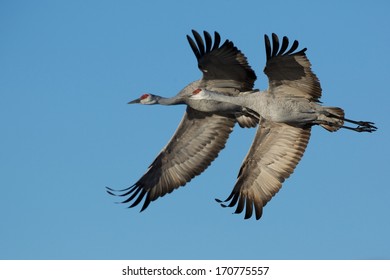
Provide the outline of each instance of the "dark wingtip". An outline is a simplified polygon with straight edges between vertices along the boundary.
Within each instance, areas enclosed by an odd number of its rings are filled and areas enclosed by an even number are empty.
[[[141,201],[145,195],[146,193],[146,191],[142,189],[143,190],[139,193],[137,192],[129,199],[123,203],[128,202],[130,202],[132,200],[138,195],[137,199],[128,207],[131,208],[132,208],[138,205]]]
[[[279,40],[278,36],[274,33],[272,33],[272,40],[273,48],[271,56],[273,57],[277,55],[279,48]]]
[[[210,52],[212,48],[212,38],[210,34],[206,31],[203,32],[204,35],[206,47],[206,52]]]
[[[282,55],[287,49],[289,44],[289,40],[285,35],[282,40],[282,44],[278,53],[276,54],[278,55]]]
[[[113,196],[117,196],[119,195],[114,192],[120,192],[120,190],[116,190],[111,188],[107,186],[104,188],[106,188],[106,192],[111,195]]]
[[[228,207],[228,206],[223,203],[227,201],[223,201],[221,200],[216,198],[215,201],[219,203],[221,207],[225,208]]]
[[[264,37],[265,44],[266,56],[267,60],[271,58],[271,46],[270,41],[268,35],[265,34]]]
[[[198,61],[200,59],[201,55],[195,42],[189,35],[187,35],[187,39],[190,46],[194,54]]]
[[[116,194],[115,194],[111,191],[110,190],[106,190],[107,193],[113,196],[116,196]]]
[[[296,40],[294,40],[290,48],[290,49],[287,50],[289,42],[288,38],[285,35],[282,39],[282,43],[280,46],[280,42],[278,36],[274,33],[271,34],[272,40],[272,45],[270,39],[265,33],[264,38],[265,42],[266,56],[267,60],[271,59],[272,57],[290,55],[304,55],[307,50],[307,48],[305,48],[295,53],[293,52],[296,51],[299,46],[299,42]]]
[[[150,197],[149,196],[149,192],[145,199],[144,203],[140,211],[141,212],[143,212],[149,205],[151,201]]]
[[[212,48],[210,49],[213,50],[219,48],[219,45],[221,41],[221,37],[219,33],[215,31],[214,34],[214,43]]]

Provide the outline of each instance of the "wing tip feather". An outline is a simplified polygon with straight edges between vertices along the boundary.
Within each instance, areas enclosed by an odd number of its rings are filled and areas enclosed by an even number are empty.
[[[278,36],[274,33],[271,34],[272,42],[271,44],[271,41],[268,35],[264,35],[266,54],[267,60],[268,60],[274,57],[290,55],[304,55],[308,48],[304,48],[294,53],[294,51],[296,51],[299,46],[299,42],[296,40],[294,40],[290,48],[288,50],[289,41],[288,37],[284,36],[283,36],[282,40],[282,44],[280,46],[280,41]]]

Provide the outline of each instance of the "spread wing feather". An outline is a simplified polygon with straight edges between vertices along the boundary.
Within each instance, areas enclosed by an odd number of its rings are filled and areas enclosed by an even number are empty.
[[[305,53],[307,49],[305,48],[299,51],[295,52],[300,44],[295,40],[289,50],[288,48],[289,42],[288,37],[283,37],[281,46],[279,50],[280,43],[277,35],[272,34],[272,45],[269,36],[265,35],[265,45],[267,62],[263,72],[268,76],[269,82],[269,92],[273,94],[293,96],[305,98],[312,101],[319,102],[322,91],[318,77],[311,71],[311,64]]]
[[[304,128],[296,127],[281,123],[275,123],[262,119],[260,123],[253,143],[240,169],[237,181],[229,197],[224,201],[216,200],[226,207],[232,207],[237,205],[235,213],[241,213],[245,208],[245,219],[250,218],[255,211],[256,220],[261,218],[263,208],[280,189],[284,180],[292,174],[296,166],[302,157],[309,140],[311,131],[310,127]]]
[[[251,68],[245,56],[231,41],[227,40],[220,46],[220,36],[216,31],[214,35],[214,43],[211,48],[211,36],[208,32],[204,32],[206,46],[200,34],[193,30],[192,31],[195,41],[189,36],[187,34],[187,39],[197,59],[199,69],[203,72],[202,87],[215,90],[219,88],[221,93],[226,93],[229,88],[235,89],[238,95],[238,91],[247,91],[253,88],[256,78],[256,74]],[[230,80],[230,84],[226,82]]]
[[[108,188],[109,194],[125,197],[124,203],[131,203],[129,207],[133,207],[144,201],[141,211],[147,208],[150,202],[184,185],[207,168],[223,148],[237,120],[234,116],[224,116],[200,112],[188,106],[180,124],[172,138],[159,154],[142,177],[133,185],[128,188],[118,191]],[[198,62],[198,67],[203,73],[203,77],[200,82],[201,86],[232,94],[252,89],[256,76],[254,72],[249,65],[245,56],[235,47],[231,41],[227,40],[220,46],[221,39],[218,33],[214,32],[214,44],[209,32],[204,32],[204,41],[199,33],[193,30],[194,39],[187,35],[189,44]],[[253,119],[243,117],[245,126],[252,127],[258,123]]]
[[[257,76],[250,66],[245,56],[231,41],[227,40],[220,46],[221,38],[217,32],[214,33],[214,43],[211,48],[211,36],[208,32],[204,31],[206,46],[200,34],[193,30],[192,31],[195,41],[187,34],[187,39],[197,59],[199,69],[202,71],[203,75],[199,86],[222,94],[233,95],[238,95],[240,92],[252,90]],[[236,118],[241,127],[254,127],[258,124],[256,118],[242,115]]]
[[[202,173],[218,155],[223,148],[234,126],[235,122],[234,118],[200,112],[187,107],[187,110],[181,122],[172,138],[167,145],[162,150],[150,166],[145,174],[132,186],[118,192],[111,189],[108,190],[110,194],[122,196],[128,198],[123,203],[133,202],[130,207],[136,206],[145,198],[141,211],[147,208],[151,201],[163,196],[184,185],[194,177]]]

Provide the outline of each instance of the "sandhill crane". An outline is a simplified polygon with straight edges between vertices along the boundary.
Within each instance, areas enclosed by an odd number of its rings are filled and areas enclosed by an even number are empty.
[[[204,41],[197,31],[192,30],[195,41],[187,34],[187,39],[197,59],[198,65],[203,74],[202,78],[188,85],[172,98],[166,98],[151,94],[144,94],[139,98],[128,103],[137,103],[147,105],[158,104],[165,105],[188,104],[187,109],[176,131],[170,141],[162,150],[142,177],[133,185],[128,188],[117,191],[107,187],[108,193],[126,198],[123,203],[133,202],[129,207],[133,207],[137,205],[145,198],[141,211],[147,208],[150,202],[184,185],[207,168],[223,148],[236,122],[245,127],[253,127],[257,126],[257,120],[248,112],[242,111],[242,107],[227,103],[221,103],[213,101],[191,100],[192,93],[197,87],[202,87],[229,95],[236,95],[240,92],[251,90],[256,79],[255,73],[250,67],[244,54],[234,46],[232,42],[227,40],[220,46],[221,39],[219,34],[215,31],[213,44],[210,34],[204,31]]]
[[[250,218],[254,210],[256,219],[261,219],[263,208],[280,189],[284,180],[291,175],[302,156],[308,143],[313,125],[319,125],[331,132],[336,131],[341,128],[345,128],[360,132],[372,132],[377,129],[372,122],[355,121],[345,118],[343,109],[335,107],[326,107],[319,104],[322,90],[318,79],[311,69],[311,65],[305,53],[306,48],[294,53],[298,47],[298,41],[294,42],[288,51],[289,41],[287,37],[283,37],[281,47],[277,35],[272,34],[272,47],[269,37],[265,34],[266,64],[264,71],[269,80],[269,88],[264,92],[256,91],[239,93],[239,96],[227,96],[204,89],[198,89],[193,92],[193,99],[200,100],[210,100],[224,102],[228,102],[251,109],[259,115],[259,126],[251,147],[240,169],[237,181],[231,193],[225,201],[217,200],[224,207],[233,207],[237,205],[235,213],[240,213],[245,209],[245,219]],[[357,127],[344,126],[344,121],[357,125]]]

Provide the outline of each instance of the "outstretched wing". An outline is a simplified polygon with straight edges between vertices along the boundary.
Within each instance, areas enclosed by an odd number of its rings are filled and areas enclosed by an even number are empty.
[[[242,116],[236,119],[233,115],[225,116],[200,112],[188,106],[180,124],[172,138],[149,167],[146,173],[131,187],[118,191],[108,188],[108,192],[113,195],[125,197],[124,203],[131,203],[130,207],[134,207],[144,200],[141,211],[147,208],[150,202],[184,185],[207,168],[223,148],[237,120],[242,126],[253,127],[257,124],[255,119]],[[224,44],[220,46],[221,37],[216,31],[214,44],[209,33],[204,32],[205,42],[196,31],[192,31],[195,41],[191,37],[187,36],[190,45],[197,59],[199,67],[203,73],[203,77],[198,87],[204,87],[215,90],[219,89],[226,94],[233,94],[252,89],[256,76],[254,72],[250,67],[244,55],[227,39]]]
[[[211,36],[208,32],[204,31],[204,36],[205,40],[202,39],[201,35],[194,30],[192,31],[195,41],[187,34],[187,39],[197,59],[199,68],[203,74],[202,83],[203,83],[202,87],[217,90],[218,88],[222,88],[221,93],[227,93],[226,88],[232,88],[240,91],[247,91],[252,89],[256,78],[256,74],[251,68],[245,56],[231,41],[227,40],[220,46],[221,39],[219,34],[215,31],[213,44]]]
[[[260,123],[253,143],[240,169],[237,181],[232,192],[229,196],[223,203],[230,203],[221,205],[225,207],[232,207],[237,205],[235,213],[241,213],[245,208],[245,219],[250,218],[255,211],[256,219],[261,219],[263,208],[280,189],[284,180],[292,174],[296,166],[302,157],[309,140],[311,131],[311,127],[303,128],[296,127],[281,123],[275,123],[262,119]]]
[[[281,46],[277,34],[272,34],[272,46],[268,36],[265,34],[265,45],[267,62],[263,72],[268,76],[269,82],[269,92],[274,94],[292,96],[305,98],[309,100],[319,102],[322,90],[318,79],[311,69],[311,64],[305,53],[307,49],[305,48],[299,51],[295,52],[297,50],[299,43],[295,40],[289,50],[289,41],[287,37],[283,37]]]
[[[150,166],[146,173],[132,186],[123,190],[117,191],[108,188],[109,193],[117,196],[126,197],[123,203],[133,202],[130,207],[136,206],[145,198],[141,211],[147,208],[150,202],[169,193],[190,181],[194,177],[198,175],[204,171],[218,155],[223,148],[234,126],[235,122],[233,118],[200,112],[187,106],[187,110],[173,137],[163,149]]]
[[[227,95],[237,96],[240,92],[252,90],[257,76],[250,66],[245,56],[231,41],[227,40],[220,46],[221,38],[218,32],[214,32],[214,42],[213,44],[211,36],[208,32],[204,31],[204,41],[198,32],[192,30],[194,39],[187,35],[187,39],[197,59],[199,69],[203,72],[203,76],[198,86]],[[242,127],[256,127],[257,123],[256,118],[243,114],[236,117],[238,124]]]

